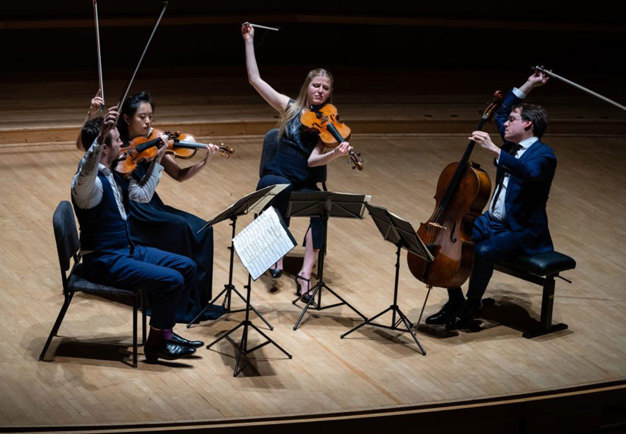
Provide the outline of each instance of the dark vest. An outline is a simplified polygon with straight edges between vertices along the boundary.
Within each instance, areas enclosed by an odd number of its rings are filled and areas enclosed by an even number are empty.
[[[129,234],[128,224],[121,216],[117,205],[112,187],[106,177],[99,172],[98,177],[103,185],[103,196],[101,202],[92,209],[80,209],[72,198],[74,209],[80,225],[80,241],[81,249],[86,250],[101,251],[124,248],[132,245]],[[127,215],[128,215],[128,185],[126,181],[114,172],[113,177],[122,190],[122,197]]]

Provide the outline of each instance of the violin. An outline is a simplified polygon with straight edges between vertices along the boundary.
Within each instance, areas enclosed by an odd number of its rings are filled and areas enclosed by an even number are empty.
[[[161,146],[167,146],[169,150],[165,151],[177,158],[188,159],[192,158],[196,153],[198,149],[206,149],[206,144],[195,142],[194,137],[189,134],[179,132],[179,131],[172,133],[168,131],[163,133],[168,137],[167,143],[163,143],[160,136],[161,132],[154,128],[149,136],[140,136],[135,138],[126,146],[121,149],[116,168],[116,171],[122,174],[128,174],[134,171],[138,164],[142,161],[150,161],[156,157],[158,150]],[[222,145],[218,145],[220,155],[229,158],[234,151],[232,147]]]
[[[300,119],[303,126],[308,129],[318,133],[323,144],[327,147],[334,148],[340,143],[349,140],[351,135],[351,131],[349,127],[339,120],[339,115],[336,107],[331,104],[326,104],[321,107],[317,108],[313,106],[302,114]],[[357,154],[351,149],[348,156],[354,170],[356,167],[359,171],[363,170],[363,161],[360,157],[361,154]]]
[[[410,271],[416,278],[429,286],[448,288],[460,286],[469,277],[473,265],[474,245],[471,236],[474,222],[488,201],[491,189],[491,182],[488,175],[478,164],[468,161],[476,142],[470,141],[460,161],[452,163],[445,167],[439,177],[435,195],[436,205],[435,210],[427,222],[421,224],[417,232],[433,256],[433,261],[428,261],[409,251],[407,255],[407,260]],[[495,91],[492,100],[484,110],[477,130],[481,130],[500,104],[503,98],[501,91]]]

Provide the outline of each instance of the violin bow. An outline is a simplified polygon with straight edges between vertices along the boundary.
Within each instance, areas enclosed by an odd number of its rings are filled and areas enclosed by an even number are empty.
[[[104,100],[103,74],[102,69],[101,50],[100,41],[99,22],[98,17],[98,11],[97,0],[93,0],[93,6],[95,26],[96,37],[97,49],[98,73],[99,81],[100,95]],[[103,111],[103,105],[101,105],[100,110]]]
[[[133,82],[149,46],[158,27],[168,5],[168,1],[166,0],[163,3],[163,7],[160,14],[157,19],[154,26],[149,38],[146,44],[138,62],[134,71],[128,83],[125,88],[123,93],[117,104],[118,111],[121,111],[121,106],[125,100],[128,94]]]
[[[566,83],[592,95],[609,103],[625,111],[626,111],[626,106],[620,104],[604,96],[593,91],[574,82],[554,73],[543,68],[544,67],[536,66],[532,69],[542,72],[551,77],[553,77]]]
[[[245,22],[244,25],[248,25],[254,28],[256,28],[274,31],[278,31],[281,29],[274,27],[270,27],[262,25],[252,23],[248,22]]]

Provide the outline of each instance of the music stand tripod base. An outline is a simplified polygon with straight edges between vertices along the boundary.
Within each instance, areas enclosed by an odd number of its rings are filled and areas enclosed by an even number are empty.
[[[313,291],[311,296],[303,308],[299,318],[292,329],[297,330],[306,312],[312,305],[315,310],[319,311],[339,306],[345,305],[365,320],[365,316],[335,292],[325,283],[323,278],[325,253],[327,242],[327,229],[329,217],[362,218],[365,203],[369,200],[369,196],[321,191],[303,191],[299,192],[292,192],[288,206],[287,215],[291,217],[297,216],[304,217],[318,217],[322,220],[323,241],[318,260],[318,282],[308,291]],[[321,306],[321,294],[324,289],[334,295],[341,302],[325,306]],[[291,303],[295,305],[300,298],[299,296]],[[312,302],[317,295],[317,302]]]
[[[393,304],[386,309],[341,335],[341,339],[365,325],[370,325],[397,331],[408,331],[418,347],[422,355],[426,356],[426,352],[420,343],[413,331],[413,325],[399,307],[397,303],[400,263],[400,253],[403,247],[429,260],[432,260],[432,256],[413,228],[410,223],[392,214],[384,208],[368,204],[365,204],[377,227],[385,240],[393,243],[396,247],[396,256],[394,289]],[[386,313],[392,311],[392,318],[390,326],[385,325],[373,322]],[[406,329],[398,328],[399,323],[403,323]],[[395,319],[397,315],[400,319]]]
[[[248,275],[248,282],[245,288],[247,289],[246,306],[245,310],[246,314],[245,319],[222,336],[206,346],[209,349],[220,341],[224,339],[228,340],[235,348],[236,352],[236,359],[233,376],[236,377],[241,371],[243,366],[241,362],[245,356],[247,359],[247,355],[270,343],[276,347],[290,359],[292,359],[292,355],[285,350],[280,346],[266,334],[250,321],[249,316],[250,309],[251,277],[252,276]],[[248,342],[249,328],[253,328],[258,333],[265,338],[265,342],[259,344],[252,348],[248,348]],[[243,331],[241,339],[239,343],[236,342],[229,336],[243,326]]]

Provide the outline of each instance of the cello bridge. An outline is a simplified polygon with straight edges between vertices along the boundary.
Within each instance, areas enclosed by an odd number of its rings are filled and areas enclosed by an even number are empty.
[[[428,222],[428,226],[429,225],[439,229],[447,230],[447,227],[435,222]]]

